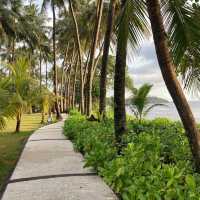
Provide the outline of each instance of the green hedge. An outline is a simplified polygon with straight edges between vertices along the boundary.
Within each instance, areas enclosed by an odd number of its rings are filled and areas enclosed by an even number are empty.
[[[119,156],[116,151],[113,124],[113,120],[109,119],[104,122],[89,122],[76,111],[72,111],[70,116],[66,122],[64,127],[66,136],[73,141],[75,148],[84,154],[85,160],[85,166],[92,166],[104,179],[112,188],[117,193],[125,200],[152,200],[156,199],[175,200],[179,199],[190,200],[200,199],[200,176],[194,172],[192,166],[191,155],[188,143],[182,127],[180,123],[170,121],[166,119],[158,119],[150,121],[145,121],[140,125],[134,120],[128,122],[129,132],[123,138],[124,147],[121,155]]]

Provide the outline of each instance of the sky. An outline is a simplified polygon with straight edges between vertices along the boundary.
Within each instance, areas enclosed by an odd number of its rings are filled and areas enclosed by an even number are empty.
[[[149,39],[144,41],[143,42],[136,52],[130,55],[131,59],[127,58],[128,67],[130,76],[133,78],[134,84],[135,87],[139,87],[143,84],[146,83],[153,84],[153,87],[150,93],[151,96],[155,96],[167,99],[167,100],[171,101],[171,98],[168,92],[162,77],[158,63],[155,51],[154,43],[152,38]],[[198,100],[198,98],[187,93],[187,91],[184,91],[188,100]],[[39,5],[41,5],[42,0],[35,0],[35,2]],[[129,96],[128,92],[126,96]]]
[[[129,58],[128,63],[129,73],[130,75],[133,79],[135,87],[139,87],[143,84],[146,83],[153,84],[153,87],[150,94],[152,96],[156,96],[170,100],[171,100],[170,96],[168,92],[162,77],[159,66],[157,60],[154,44],[152,39],[148,39],[150,40],[146,40],[142,43],[140,48],[138,48],[137,52],[131,55],[132,59],[130,60]]]
[[[150,40],[145,40],[138,49],[136,53],[131,56],[132,57],[131,61],[128,61],[129,74],[130,74],[133,79],[135,87],[140,87],[142,84],[147,83],[153,84],[153,87],[150,93],[151,96],[155,96],[159,97],[164,98],[170,101],[172,100],[169,94],[162,77],[160,69],[158,64],[155,50],[154,43],[152,38],[148,39]],[[186,91],[184,91],[185,94],[188,100],[193,101],[193,100],[197,100],[199,99],[195,96],[190,94]]]

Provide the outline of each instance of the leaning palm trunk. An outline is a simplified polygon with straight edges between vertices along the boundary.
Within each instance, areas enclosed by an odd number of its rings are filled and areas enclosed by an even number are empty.
[[[79,32],[78,25],[75,14],[73,8],[72,2],[73,1],[69,0],[69,8],[72,15],[73,20],[76,32],[76,41],[78,48],[78,53],[80,69],[80,108],[82,115],[84,112],[84,88],[83,71],[82,56],[82,52],[81,48],[80,37]]]
[[[125,76],[126,66],[127,46],[129,30],[129,26],[128,28],[129,23],[128,16],[124,15],[122,20],[119,26],[118,32],[117,47],[116,62],[115,66],[114,87],[114,116],[115,130],[116,142],[120,145],[121,141],[121,137],[122,135],[126,130],[126,121],[125,100]],[[127,1],[123,1],[122,10],[126,2]]]
[[[64,93],[63,90],[64,92],[63,88],[64,83],[65,69],[65,62],[67,57],[69,44],[68,44],[66,49],[64,58],[62,66],[62,71],[61,82],[60,97],[61,101],[60,99],[61,103],[61,112],[65,111],[64,110],[64,99],[63,94]]]
[[[99,37],[101,21],[103,9],[103,0],[99,0],[98,9],[97,19],[94,31],[94,36],[92,44],[91,52],[90,57],[90,61],[88,66],[88,70],[86,84],[86,112],[87,116],[90,116],[92,108],[92,76],[95,60],[95,54],[97,46],[98,39]]]
[[[57,74],[56,59],[56,48],[55,44],[56,46],[55,41],[56,43],[55,38],[56,40],[55,35],[55,24],[56,26],[55,22],[56,18],[55,11],[55,7],[54,2],[52,6],[53,14],[53,73],[54,71],[53,79],[54,89],[54,93],[56,98],[55,102],[56,118],[58,119],[62,119],[62,117],[60,113],[59,104],[57,90]]]
[[[177,109],[183,124],[188,138],[192,154],[196,165],[196,169],[200,172],[200,148],[198,140],[199,131],[198,131],[193,114],[185,97],[182,89],[177,79],[176,75],[170,54],[168,44],[168,42],[164,28],[163,19],[161,15],[160,6],[159,0],[147,0],[147,4],[149,16],[151,23],[154,41],[158,60],[160,67],[165,83]]]
[[[101,73],[100,80],[100,95],[99,108],[99,112],[101,116],[102,114],[104,118],[105,117],[106,107],[106,86],[107,74],[107,70],[109,51],[111,38],[114,22],[115,8],[116,4],[116,0],[111,0],[109,7],[108,15],[107,20],[107,29],[105,35],[104,43],[104,47],[102,61]]]

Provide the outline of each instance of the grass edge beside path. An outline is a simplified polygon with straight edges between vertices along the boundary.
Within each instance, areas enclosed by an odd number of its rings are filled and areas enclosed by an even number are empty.
[[[12,174],[13,170],[14,170],[23,150],[28,139],[33,132],[39,128],[46,125],[47,124],[41,124],[41,113],[35,113],[31,114],[24,114],[22,118],[22,120],[21,131],[18,133],[14,133],[16,123],[14,119],[13,120],[9,120],[8,124],[5,130],[1,131],[0,132],[0,200],[2,196],[6,186],[7,181],[10,177]],[[53,123],[57,122],[56,121],[54,115],[53,117]],[[47,116],[45,116],[45,121],[47,120]]]
[[[0,200],[1,198],[7,185],[7,182],[12,174],[20,158],[27,141],[30,136],[34,131],[25,131],[27,132],[12,133],[8,133],[1,136],[0,137],[0,153],[1,151],[0,158]]]

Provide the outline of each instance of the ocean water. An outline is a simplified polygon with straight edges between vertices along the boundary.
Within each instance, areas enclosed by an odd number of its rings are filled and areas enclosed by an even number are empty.
[[[168,118],[174,120],[180,120],[180,118],[177,111],[175,106],[173,102],[169,102],[171,103],[164,104],[167,106],[161,106],[153,108],[146,117],[148,119],[152,119],[160,117]],[[200,101],[192,101],[194,102],[189,102],[191,108],[193,112],[194,116],[196,120],[196,121],[200,123]],[[130,109],[130,108],[127,107],[127,113],[132,115],[133,114]]]

